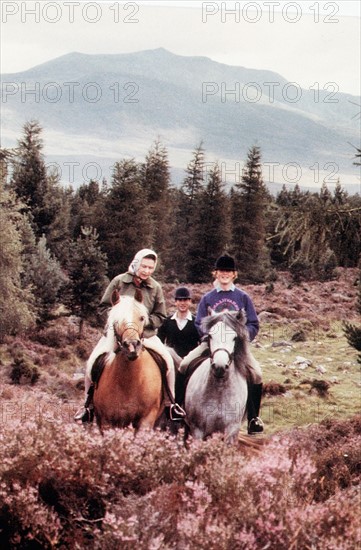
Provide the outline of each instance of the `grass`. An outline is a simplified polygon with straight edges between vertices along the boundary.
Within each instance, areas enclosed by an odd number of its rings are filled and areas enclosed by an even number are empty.
[[[267,435],[297,427],[318,423],[327,418],[338,419],[346,419],[360,412],[361,397],[360,366],[357,362],[357,351],[348,344],[342,330],[341,323],[331,323],[327,330],[315,327],[309,321],[299,320],[286,323],[262,323],[260,332],[251,349],[262,367],[264,384],[274,383],[282,385],[284,393],[276,395],[264,395],[262,403],[261,414]],[[44,346],[30,341],[14,339],[0,346],[0,379],[6,387],[11,388],[9,374],[14,354],[20,351],[30,363],[39,366],[40,378],[32,388],[32,394],[38,390],[54,398],[59,399],[62,407],[72,402],[75,410],[83,401],[83,383],[74,379],[74,373],[83,371],[86,358],[98,336],[98,331],[90,331],[85,340],[80,343],[76,340],[61,347]],[[312,363],[304,370],[294,363],[300,355]],[[330,384],[322,397],[314,386],[325,383]],[[291,336],[301,331],[305,332],[305,341],[293,341]],[[23,389],[25,399],[30,388],[26,385]],[[72,422],[72,415],[66,416]],[[244,422],[242,432],[247,428]],[[78,345],[82,346],[80,355]]]
[[[256,343],[253,347],[253,353],[262,366],[264,385],[272,381],[284,385],[287,393],[274,396],[265,395],[262,404],[261,414],[266,426],[266,433],[269,434],[295,427],[318,423],[327,418],[335,418],[340,419],[349,417],[360,412],[361,399],[360,366],[357,362],[357,351],[348,344],[342,330],[341,323],[333,323],[329,331],[309,330],[305,341],[297,342],[291,340],[292,336],[297,330],[297,326],[285,325],[263,324]],[[327,382],[330,387],[322,397],[312,385],[314,380]],[[307,368],[303,369],[296,365],[295,360],[302,356],[311,363]],[[320,370],[326,369],[324,373],[316,371],[318,366]]]

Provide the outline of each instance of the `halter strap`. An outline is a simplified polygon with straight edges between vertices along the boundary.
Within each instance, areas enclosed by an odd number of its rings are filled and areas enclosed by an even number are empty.
[[[117,332],[115,327],[115,323],[113,323],[113,328],[115,339],[116,339],[117,347],[114,351],[115,354],[117,354],[123,350],[124,349],[124,345],[122,339],[124,332],[129,328],[125,328],[119,336],[118,332]],[[143,332],[141,336],[138,331],[132,327],[132,329],[136,332],[138,336],[140,341],[143,339]]]
[[[214,356],[217,352],[222,351],[227,353],[229,358],[227,365],[228,366],[232,363],[234,356],[234,351],[230,353],[226,348],[218,348],[211,352],[210,357],[213,363],[213,360]]]

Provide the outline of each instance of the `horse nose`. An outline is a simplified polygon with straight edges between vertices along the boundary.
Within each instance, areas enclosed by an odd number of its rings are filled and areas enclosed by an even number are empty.
[[[217,365],[213,363],[212,366],[215,378],[222,378],[225,376],[226,372],[226,368],[223,366],[217,366]]]
[[[127,352],[127,358],[130,360],[135,360],[139,355],[140,350],[141,348],[141,344],[140,340],[139,340],[133,339],[135,340],[124,340],[123,345],[125,348]]]

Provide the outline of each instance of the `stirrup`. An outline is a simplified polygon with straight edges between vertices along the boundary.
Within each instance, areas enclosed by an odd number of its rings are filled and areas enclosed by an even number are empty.
[[[186,413],[184,409],[178,404],[174,403],[170,405],[169,410],[169,414],[170,420],[174,421],[178,421],[183,420],[183,419],[186,415]]]
[[[250,435],[254,435],[258,433],[262,433],[264,429],[264,425],[263,422],[260,417],[259,418],[258,416],[251,419],[248,424],[248,434]]]

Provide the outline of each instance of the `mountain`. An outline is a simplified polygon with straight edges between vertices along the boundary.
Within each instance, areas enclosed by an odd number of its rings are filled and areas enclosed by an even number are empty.
[[[160,48],[127,54],[97,55],[71,53],[42,64],[24,72],[2,75],[2,146],[14,146],[26,120],[37,119],[43,127],[46,158],[62,167],[62,179],[78,185],[86,177],[109,176],[113,163],[127,155],[142,161],[157,136],[167,146],[175,178],[179,181],[196,145],[202,140],[208,161],[220,160],[227,180],[232,183],[245,159],[250,146],[257,143],[261,148],[265,165],[264,178],[274,184],[293,183],[318,184],[326,174],[331,184],[341,175],[351,180],[357,171],[352,164],[355,146],[359,141],[359,122],[357,116],[359,98],[338,92],[335,84],[329,84],[320,90],[316,84],[309,91],[275,73],[225,65],[204,57],[184,57]]]

